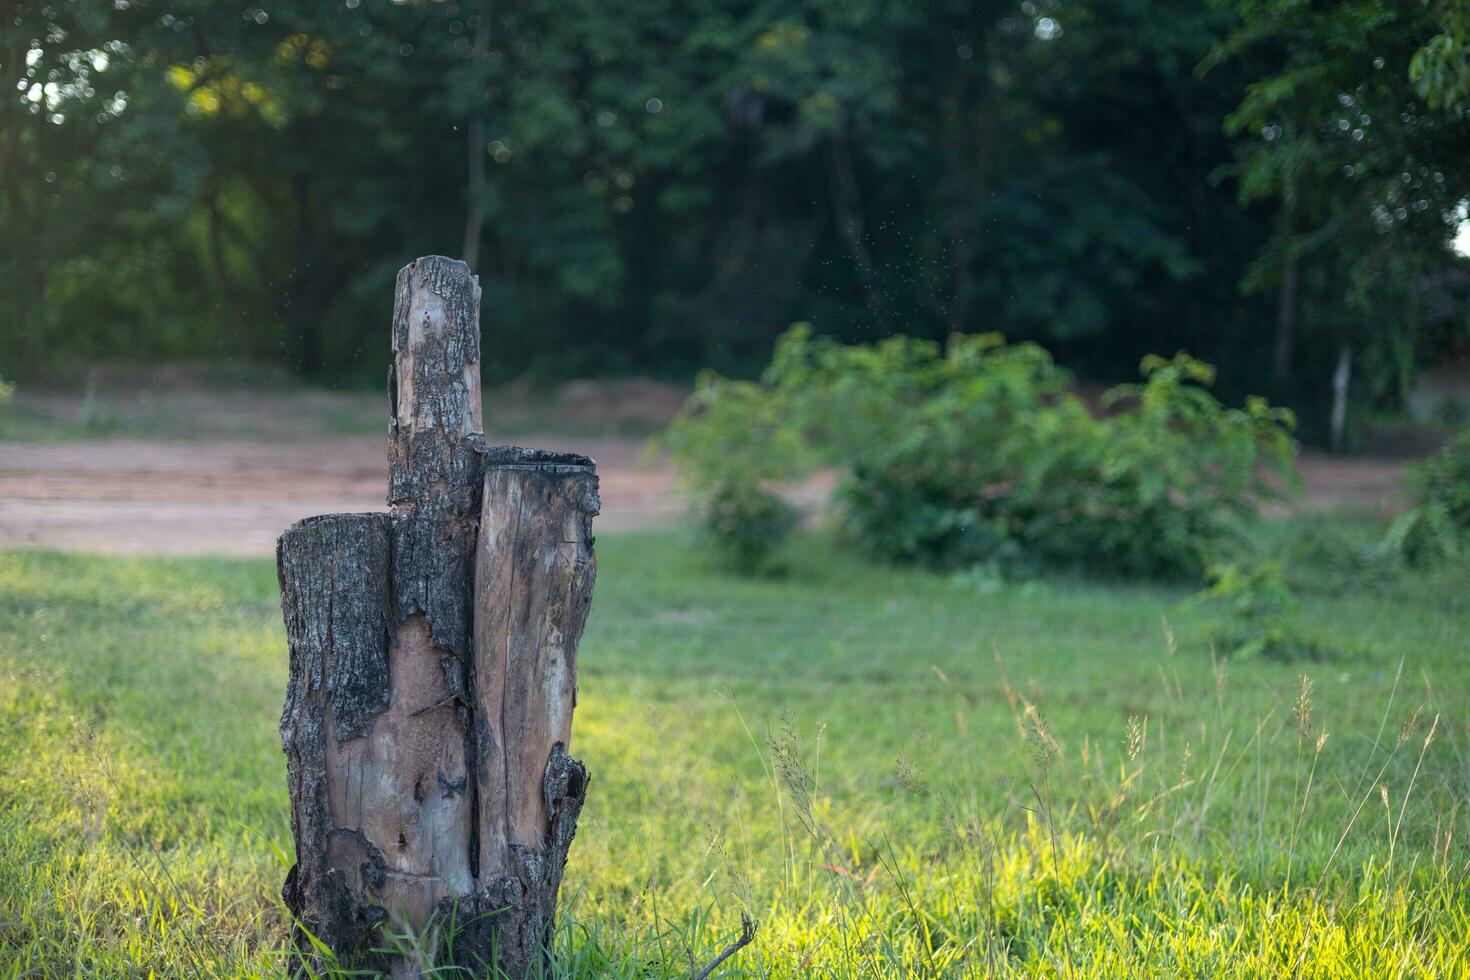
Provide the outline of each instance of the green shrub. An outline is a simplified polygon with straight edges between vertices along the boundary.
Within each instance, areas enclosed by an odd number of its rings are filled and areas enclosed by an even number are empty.
[[[666,449],[682,468],[694,491],[700,528],[714,547],[742,572],[753,572],[763,568],[770,554],[796,526],[795,511],[776,493],[776,488],[810,470],[811,461],[797,430],[788,423],[781,400],[762,386],[750,382],[730,381],[708,372],[701,376],[695,391],[675,422],[655,441],[655,448]]]
[[[715,489],[700,505],[701,525],[711,541],[737,571],[748,574],[771,569],[770,556],[773,549],[785,539],[796,523],[796,510],[778,494],[761,488],[734,484],[724,484]]]
[[[1470,430],[1466,430],[1446,444],[1438,453],[1413,468],[1410,479],[1410,497],[1413,505],[1393,521],[1379,546],[1380,554],[1412,565],[1421,566],[1460,556],[1466,549],[1466,539],[1470,532]]]
[[[1329,653],[1329,646],[1319,639],[1302,634],[1299,625],[1299,606],[1279,562],[1268,560],[1246,567],[1233,563],[1212,566],[1207,574],[1210,584],[1191,601],[1215,609],[1217,615],[1207,629],[1208,641],[1221,654],[1234,658],[1261,657],[1283,661],[1324,659]]]
[[[1013,556],[1019,545],[1011,513],[1002,505],[1017,476],[1017,461],[1025,455],[1026,430],[1040,418],[1048,403],[1062,397],[1068,378],[1045,350],[1034,344],[1005,345],[998,335],[953,336],[947,346],[897,335],[873,345],[850,346],[811,336],[808,328],[800,324],[781,338],[765,380],[767,390],[788,406],[785,414],[821,461],[839,469],[837,494],[844,530],[860,545],[884,558],[953,567]]]
[[[1415,467],[1412,478],[1412,486],[1419,504],[1433,504],[1440,507],[1451,522],[1462,531],[1470,531],[1470,429],[1466,429],[1448,443],[1433,457]]]
[[[1254,515],[1260,502],[1278,493],[1264,471],[1274,469],[1285,482],[1291,482],[1294,453],[1289,434],[1293,420],[1288,412],[1251,397],[1242,409],[1226,409],[1207,389],[1215,374],[1209,365],[1181,353],[1170,360],[1150,356],[1141,365],[1146,383],[1113,388],[1103,398],[1114,414],[1096,419],[1074,398],[1046,410],[1049,424],[1037,428],[1021,467],[1022,481],[1014,500],[1026,518],[1023,533],[1027,546],[1051,564],[1065,564],[1124,575],[1177,578],[1198,576],[1236,536],[1240,520]]]
[[[1288,585],[1296,592],[1335,595],[1351,591],[1384,587],[1400,578],[1402,569],[1397,561],[1386,559],[1372,536],[1377,529],[1355,528],[1350,531],[1341,519],[1324,520],[1305,516],[1294,520],[1287,534],[1268,551],[1283,564]]]
[[[1098,418],[1067,389],[1069,376],[1036,344],[1007,345],[998,335],[952,336],[947,345],[899,336],[871,345],[846,345],[813,336],[800,324],[782,336],[762,382],[732,382],[708,376],[662,441],[707,503],[741,485],[766,489],[824,465],[838,471],[836,499],[843,529],[856,543],[886,559],[950,568],[985,563],[1062,565],[1126,576],[1197,576],[1219,554],[1235,522],[1276,491],[1262,470],[1273,469],[1291,480],[1290,414],[1252,398],[1243,409],[1226,409],[1207,391],[1214,370],[1186,355],[1144,361],[1145,382],[1107,393],[1111,414]]]

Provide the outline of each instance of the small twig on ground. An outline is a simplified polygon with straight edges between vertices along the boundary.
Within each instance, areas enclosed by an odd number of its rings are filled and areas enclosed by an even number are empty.
[[[716,968],[721,965],[724,961],[752,942],[755,935],[756,925],[748,915],[742,912],[742,932],[735,942],[727,947],[706,966],[692,976],[691,980],[707,980]]]

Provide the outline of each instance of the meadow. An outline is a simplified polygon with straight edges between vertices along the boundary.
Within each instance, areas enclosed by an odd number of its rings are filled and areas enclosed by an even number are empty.
[[[1192,588],[1047,578],[1013,582],[980,573],[945,575],[870,565],[821,536],[801,539],[778,577],[749,579],[723,573],[676,531],[600,536],[599,582],[580,657],[580,695],[573,748],[593,777],[567,874],[556,946],[558,976],[690,976],[739,934],[742,912],[757,922],[756,939],[715,974],[728,977],[1211,976],[1470,976],[1470,862],[1464,812],[1470,780],[1470,597],[1463,566],[1376,582],[1340,581],[1302,594],[1302,625],[1325,639],[1330,654],[1312,662],[1224,661],[1204,641],[1206,610],[1185,602]],[[268,560],[106,558],[45,552],[0,552],[0,977],[283,976],[290,966],[280,889],[292,846],[277,723],[287,667],[274,567]]]

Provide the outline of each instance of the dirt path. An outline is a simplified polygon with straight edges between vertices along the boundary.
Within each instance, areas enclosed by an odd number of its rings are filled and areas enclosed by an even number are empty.
[[[276,536],[293,521],[319,513],[383,510],[386,481],[385,440],[381,437],[338,437],[280,444],[251,441],[172,442],[119,439],[52,444],[0,442],[0,548],[27,547],[123,554],[173,554],[272,555]],[[684,507],[668,468],[642,465],[639,441],[615,438],[522,437],[516,443],[588,453],[599,461],[604,508],[598,527],[609,531],[670,524]]]
[[[0,441],[0,547],[49,548],[119,554],[211,554],[257,556],[272,554],[277,535],[295,520],[320,513],[382,510],[386,470],[383,437],[339,436],[281,443],[258,441],[157,441],[125,438],[50,444]],[[598,460],[604,503],[598,529],[608,531],[672,525],[686,505],[667,466],[643,462],[640,440],[619,437],[517,436],[516,443],[585,452]],[[1335,458],[1308,453],[1300,462],[1307,489],[1306,510],[1346,507],[1377,511],[1389,506],[1402,481],[1402,465],[1395,461]]]
[[[1304,481],[1305,496],[1298,508],[1310,511],[1345,509],[1381,514],[1395,510],[1402,505],[1400,496],[1405,486],[1406,467],[1409,461],[1399,458],[1393,459],[1370,457],[1340,457],[1318,452],[1306,452],[1299,458],[1298,469]]]

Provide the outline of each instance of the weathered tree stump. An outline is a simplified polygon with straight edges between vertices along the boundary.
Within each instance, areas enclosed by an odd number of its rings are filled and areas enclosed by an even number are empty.
[[[297,523],[278,542],[278,568],[290,655],[290,676],[282,721],[297,859],[282,893],[296,921],[295,945],[303,963],[321,961],[306,932],[330,949],[342,966],[419,977],[434,960],[433,937],[453,934],[452,961],[475,971],[521,977],[546,959],[558,888],[588,780],[582,765],[566,755],[576,691],[576,652],[596,577],[590,523],[598,508],[595,465],[586,457],[510,447],[485,449],[480,428],[478,284],[463,263],[430,256],[403,269],[398,278],[393,327],[394,368],[390,375],[389,513],[321,516]]]

